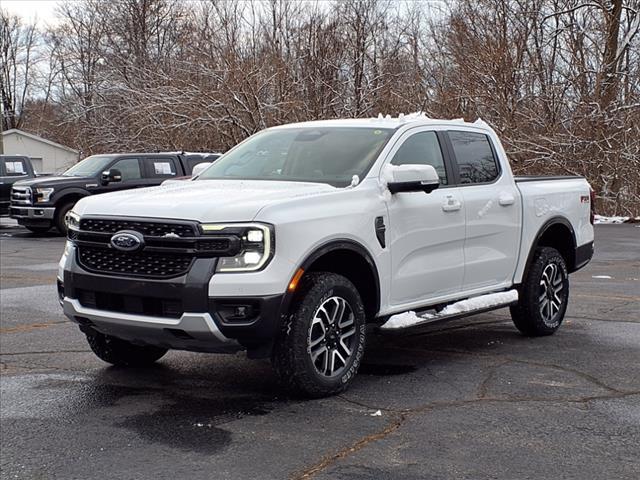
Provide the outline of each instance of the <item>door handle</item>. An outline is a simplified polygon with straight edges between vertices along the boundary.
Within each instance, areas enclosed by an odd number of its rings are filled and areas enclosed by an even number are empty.
[[[446,212],[451,212],[460,210],[463,204],[452,195],[447,195],[442,205],[442,210]]]
[[[514,204],[515,202],[515,198],[512,194],[506,193],[501,193],[499,199],[499,204],[502,206],[509,206]]]

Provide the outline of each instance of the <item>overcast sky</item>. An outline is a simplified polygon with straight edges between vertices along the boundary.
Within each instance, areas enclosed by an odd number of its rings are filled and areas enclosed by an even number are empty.
[[[55,23],[55,19],[54,10],[59,0],[0,0],[0,7],[5,10],[9,11],[10,13],[19,15],[27,21],[31,22],[36,19],[42,24],[47,24]]]

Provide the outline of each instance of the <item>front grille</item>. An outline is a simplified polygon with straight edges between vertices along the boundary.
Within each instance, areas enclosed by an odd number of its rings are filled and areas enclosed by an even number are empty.
[[[134,253],[117,251],[109,248],[85,246],[81,245],[78,248],[78,263],[87,270],[108,274],[115,274],[156,278],[169,278],[186,274],[189,270],[193,259],[193,255],[185,254],[161,253],[143,251]]]
[[[13,205],[32,205],[32,192],[30,187],[13,186],[11,192],[11,196],[10,198]]]
[[[189,224],[166,222],[155,222],[131,220],[107,219],[95,219],[88,218],[80,220],[80,230],[85,231],[114,234],[122,230],[134,230],[139,232],[146,236],[161,237],[167,236],[174,237],[192,237],[198,233],[193,225]]]
[[[76,289],[78,300],[83,307],[95,309],[140,315],[173,318],[180,318],[184,312],[181,299],[171,299],[119,294],[80,289]]]
[[[207,258],[237,255],[243,249],[240,233],[232,232],[228,234],[202,235],[197,222],[128,218],[88,218],[80,219],[79,230],[69,229],[68,238],[77,245],[78,263],[86,270],[108,275],[134,276],[160,279],[180,276],[188,273],[195,258]],[[111,245],[111,239],[114,234],[125,230],[140,232],[144,238],[144,244],[140,250],[128,252],[118,250]]]

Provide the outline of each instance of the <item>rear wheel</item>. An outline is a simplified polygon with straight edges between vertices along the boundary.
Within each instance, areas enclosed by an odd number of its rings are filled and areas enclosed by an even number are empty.
[[[511,308],[511,316],[516,327],[524,334],[530,336],[538,336],[551,335],[558,329],[562,322],[568,305],[569,289],[568,273],[565,261],[558,251],[549,247],[542,247],[537,249],[525,279],[519,290],[519,303]]]
[[[57,207],[56,210],[54,221],[56,228],[60,234],[66,236],[67,232],[66,217],[67,213],[72,209],[76,202],[68,202]]]
[[[275,347],[272,362],[279,377],[290,391],[310,397],[320,397],[336,394],[346,390],[356,374],[361,362],[365,346],[365,318],[364,307],[358,291],[352,283],[344,277],[335,273],[309,273],[303,280],[291,314],[287,317]]]
[[[141,346],[107,335],[96,333],[87,335],[88,342],[92,351],[102,360],[108,363],[119,366],[145,366],[153,363],[166,354],[167,349],[151,346]]]

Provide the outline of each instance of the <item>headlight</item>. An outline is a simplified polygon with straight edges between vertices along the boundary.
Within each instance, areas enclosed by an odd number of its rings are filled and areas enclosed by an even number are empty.
[[[35,198],[37,203],[43,202],[47,202],[49,201],[51,196],[54,191],[54,188],[36,188],[36,194]]]
[[[80,216],[74,212],[73,211],[69,211],[66,216],[65,219],[66,224],[68,229],[79,230]]]
[[[273,227],[269,225],[258,223],[248,223],[246,224],[203,224],[201,227],[204,234],[211,235],[234,235],[240,238],[240,250],[238,254],[232,257],[219,257],[216,272],[248,272],[257,271],[263,268],[269,261],[272,257],[274,252],[274,234]]]

